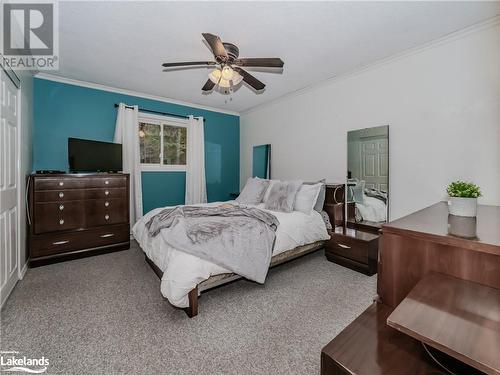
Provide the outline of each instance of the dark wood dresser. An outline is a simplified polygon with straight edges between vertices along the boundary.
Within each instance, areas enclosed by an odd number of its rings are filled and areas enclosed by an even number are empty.
[[[129,174],[106,174],[35,174],[28,177],[28,218],[29,230],[28,237],[30,260],[30,267],[37,266],[49,263],[118,250],[128,249],[130,245],[129,198]]]
[[[479,206],[477,218],[464,218],[448,215],[447,203],[441,202],[397,220],[383,225],[380,241],[377,287],[378,295],[377,301],[323,348],[321,355],[321,371],[322,375],[333,374],[446,374],[444,370],[434,363],[422,345],[423,342],[432,350],[459,360],[459,366],[472,367],[453,372],[461,374],[475,374],[482,370],[490,374],[500,374],[500,362],[497,355],[500,351],[499,309],[500,281],[500,206]]]

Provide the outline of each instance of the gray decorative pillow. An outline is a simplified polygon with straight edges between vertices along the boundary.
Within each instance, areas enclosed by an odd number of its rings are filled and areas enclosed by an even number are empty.
[[[322,212],[323,210],[326,194],[326,182],[325,178],[315,182],[304,182],[304,184],[311,185],[317,184],[318,183],[322,183],[322,186],[315,204],[314,209],[314,210],[318,212]]]
[[[352,195],[353,200],[354,202],[363,204],[364,202],[364,195],[365,181],[359,181],[355,186],[351,186],[350,188]]]
[[[264,208],[275,211],[288,212],[292,212],[294,208],[294,204],[296,195],[298,191],[302,184],[302,181],[283,181],[274,183],[270,189],[269,196],[266,202]]]
[[[256,205],[262,202],[265,193],[269,185],[269,181],[267,180],[257,179],[253,178],[249,178],[242,191],[236,199],[237,203],[244,204]]]
[[[329,216],[327,212],[326,211],[322,211],[320,212],[324,222],[327,229],[328,230],[332,230],[332,224],[331,224]]]

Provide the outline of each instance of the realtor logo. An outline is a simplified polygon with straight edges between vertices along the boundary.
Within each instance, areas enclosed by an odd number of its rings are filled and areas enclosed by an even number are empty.
[[[38,358],[33,358],[22,355],[17,351],[0,351],[0,368],[1,372],[14,373],[42,374],[46,372],[48,368],[49,364],[49,360],[43,356]]]
[[[58,68],[57,63],[58,42],[57,25],[57,2],[43,1],[40,2],[30,3],[22,1],[3,2],[3,23],[2,54],[3,52],[2,64],[13,69],[46,70],[53,70]]]

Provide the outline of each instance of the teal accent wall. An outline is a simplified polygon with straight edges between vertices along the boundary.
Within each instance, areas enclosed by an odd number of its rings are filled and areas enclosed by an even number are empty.
[[[233,115],[128,95],[35,78],[34,85],[33,170],[47,169],[68,170],[67,138],[71,137],[103,141],[113,141],[117,110],[113,104],[121,102],[153,110],[174,113],[181,115],[203,116],[205,120],[205,162],[208,202],[230,200],[230,193],[239,190],[239,160],[240,156],[239,135],[239,116]],[[184,203],[185,185],[185,172],[143,172],[142,176],[144,212],[159,207]]]

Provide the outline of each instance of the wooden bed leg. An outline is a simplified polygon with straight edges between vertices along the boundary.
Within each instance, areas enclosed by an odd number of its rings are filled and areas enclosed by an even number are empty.
[[[190,291],[188,295],[189,305],[190,306],[185,309],[186,314],[191,318],[192,318],[197,315],[198,315],[198,287],[196,286],[195,288]]]

